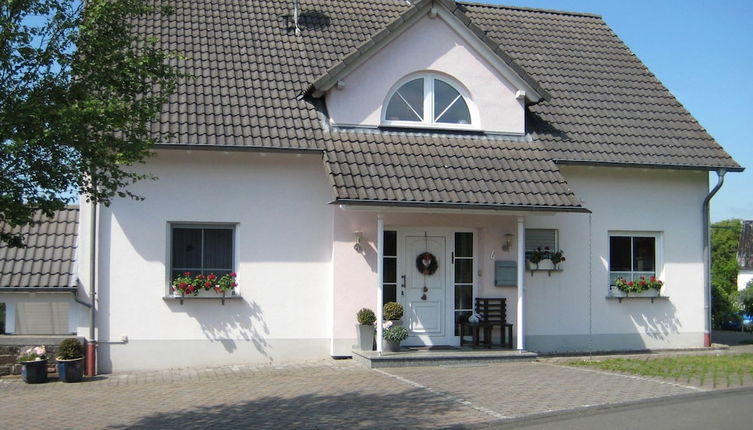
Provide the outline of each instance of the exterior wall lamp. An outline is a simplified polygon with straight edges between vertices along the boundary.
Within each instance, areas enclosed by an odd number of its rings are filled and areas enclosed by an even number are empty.
[[[513,236],[514,235],[510,233],[506,233],[505,235],[504,233],[504,239],[502,245],[502,250],[507,251],[509,251],[511,247]]]
[[[355,238],[355,243],[353,247],[356,252],[362,252],[362,244],[361,246],[362,232],[360,231],[356,231],[354,232]]]

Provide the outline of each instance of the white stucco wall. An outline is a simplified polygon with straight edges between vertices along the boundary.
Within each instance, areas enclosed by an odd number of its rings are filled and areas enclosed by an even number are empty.
[[[476,107],[480,121],[478,128],[491,132],[518,134],[525,133],[523,100],[515,100],[516,89],[465,40],[439,17],[433,19],[424,17],[343,79],[345,86],[341,89],[334,88],[326,96],[327,107],[333,123],[340,125],[378,126],[381,121],[382,109],[386,107],[386,97],[400,79],[411,73],[429,71],[445,74],[461,83],[470,95],[470,103]]]
[[[332,209],[327,203],[331,197],[319,155],[261,154],[257,153],[162,150],[143,167],[160,178],[157,182],[145,181],[133,187],[133,191],[144,196],[144,201],[116,200],[110,208],[102,208],[100,218],[100,268],[98,306],[99,369],[106,372],[115,369],[174,367],[296,360],[329,356],[330,348]],[[182,305],[177,300],[166,300],[168,248],[168,222],[216,222],[237,224],[238,290],[243,300],[227,300],[224,306],[217,300],[186,299]],[[124,335],[129,341],[120,343]]]
[[[355,340],[355,313],[362,307],[376,308],[376,211],[346,210],[326,203],[331,199],[320,156],[163,150],[143,168],[161,177],[157,182],[145,181],[132,189],[146,197],[146,201],[116,200],[110,208],[101,208],[100,222],[98,328],[100,370],[172,367],[283,361],[348,355]],[[567,258],[562,272],[526,274],[526,349],[542,352],[694,347],[703,344],[703,280],[700,206],[707,189],[706,175],[698,172],[562,166],[562,172],[592,214],[471,213],[463,212],[425,214],[385,210],[385,228],[426,227],[476,231],[476,296],[508,298],[508,322],[515,322],[516,288],[494,286],[494,260],[513,260],[518,237],[514,237],[510,251],[501,250],[505,232],[515,234],[516,215],[524,215],[527,228],[556,228]],[[168,222],[237,222],[239,290],[243,300],[228,300],[223,307],[218,300],[165,300]],[[621,303],[607,298],[608,235],[610,231],[661,232],[662,278],[666,283],[663,292],[670,300],[625,300]],[[81,254],[88,253],[88,207],[82,205]],[[86,258],[82,258],[79,268],[85,291],[88,287]],[[363,231],[362,252],[353,249],[355,231]],[[79,319],[79,334],[87,335],[85,324]]]
[[[563,264],[564,271],[547,276],[539,273],[527,276],[526,295],[527,348],[540,351],[597,350],[698,347],[703,346],[704,313],[703,302],[702,228],[701,205],[707,191],[707,175],[702,172],[617,168],[600,168],[561,166],[562,172],[591,215],[565,214],[544,217],[532,216],[526,219],[526,228],[558,228],[561,246],[568,260]],[[659,278],[666,283],[661,294],[669,296],[670,300],[657,300],[653,303],[646,299],[610,300],[605,298],[608,291],[609,231],[660,232],[662,237],[659,252],[664,258]]]

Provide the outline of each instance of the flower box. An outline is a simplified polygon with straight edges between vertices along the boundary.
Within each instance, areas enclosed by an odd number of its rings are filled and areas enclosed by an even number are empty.
[[[610,286],[610,290],[607,299],[618,299],[619,303],[624,299],[633,299],[646,298],[651,299],[652,304],[655,299],[667,299],[667,296],[662,296],[659,290],[653,289],[644,290],[639,292],[626,292],[621,290],[615,286]]]

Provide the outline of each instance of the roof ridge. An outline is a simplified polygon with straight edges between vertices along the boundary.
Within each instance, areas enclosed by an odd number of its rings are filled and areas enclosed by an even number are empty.
[[[485,3],[470,1],[457,1],[456,3],[466,6],[484,7],[496,9],[503,9],[524,11],[553,14],[558,15],[573,16],[594,18],[603,19],[601,15],[592,13],[584,12],[567,11],[552,9],[527,7]]]

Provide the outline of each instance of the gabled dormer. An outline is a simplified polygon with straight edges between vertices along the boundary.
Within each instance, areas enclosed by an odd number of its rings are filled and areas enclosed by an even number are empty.
[[[422,0],[346,57],[313,83],[307,91],[312,97],[325,97],[331,125],[336,127],[413,128],[431,131],[454,130],[520,135],[525,133],[525,108],[527,104],[537,103],[547,96],[546,92],[495,43],[471,22],[452,0]]]

